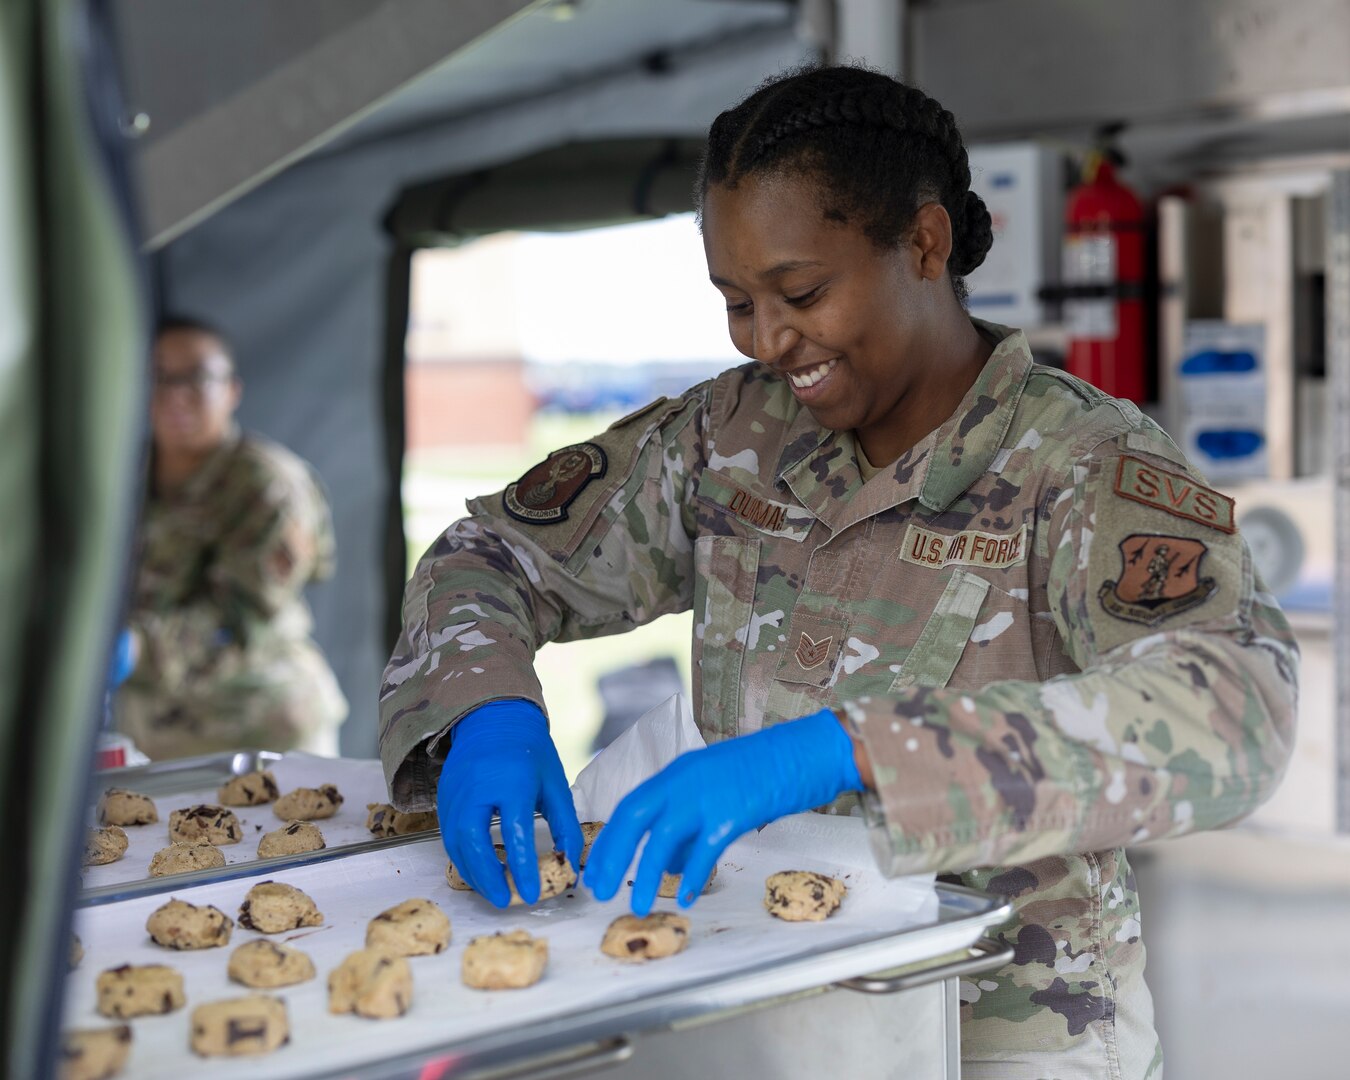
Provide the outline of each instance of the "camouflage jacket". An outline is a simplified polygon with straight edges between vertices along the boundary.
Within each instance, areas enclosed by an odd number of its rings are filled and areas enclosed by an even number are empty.
[[[257,745],[283,749],[299,744],[303,731],[335,725],[346,715],[346,705],[330,669],[309,636],[313,621],[301,594],[307,583],[332,576],[336,548],[327,501],[310,467],[290,451],[262,438],[234,433],[177,492],[148,499],[142,517],[139,560],[129,620],[143,645],[137,668],[115,701],[118,722],[153,758]]]
[[[1297,650],[1285,618],[1257,581],[1229,499],[1206,487],[1169,438],[1135,408],[1062,373],[1035,365],[1021,333],[977,323],[998,346],[955,414],[897,461],[863,482],[852,433],[822,430],[772,371],[752,363],[622,420],[592,441],[557,452],[499,495],[471,502],[474,515],[453,525],[422,559],[406,592],[404,633],[386,671],[381,694],[381,752],[396,804],[413,811],[432,806],[441,733],[474,705],[510,695],[544,703],[530,661],[541,642],[605,635],[693,606],[696,716],[710,742],[839,705],[872,762],[877,789],[862,797],[880,867],[889,875],[936,869],[1014,899],[1015,921],[1002,933],[1017,949],[1008,968],[962,986],[963,1057],[968,1078],[1160,1076],[1134,881],[1123,847],[1234,821],[1261,803],[1279,781],[1293,740]]]

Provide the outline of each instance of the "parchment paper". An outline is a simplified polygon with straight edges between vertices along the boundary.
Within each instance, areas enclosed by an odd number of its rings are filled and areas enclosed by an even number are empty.
[[[641,965],[610,959],[597,950],[609,921],[626,911],[626,889],[608,904],[599,904],[582,887],[531,909],[499,911],[474,894],[450,891],[444,879],[445,857],[437,839],[290,870],[276,877],[309,892],[325,916],[324,926],[276,936],[308,952],[319,971],[316,981],[274,991],[288,1003],[292,1042],[263,1060],[198,1060],[188,1049],[188,1022],[193,1005],[251,992],[225,977],[229,951],[262,935],[236,928],[228,947],[194,952],[172,952],[152,944],[144,930],[146,919],[168,896],[140,898],[79,911],[76,924],[87,954],[68,980],[66,1027],[100,1026],[109,1023],[96,1013],[94,986],[98,971],[124,963],[172,965],[185,976],[188,1006],[171,1015],[133,1019],[134,1042],[128,1076],[148,1078],[210,1077],[295,1077],[491,1032],[721,977],[752,964],[789,959],[930,923],[937,913],[937,898],[927,882],[882,879],[873,867],[860,820],[805,815],[786,819],[731,845],[709,892],[691,910],[690,945],[676,957]],[[415,1001],[407,1016],[390,1022],[327,1014],[326,976],[347,953],[363,945],[366,922],[382,910],[411,897],[429,897],[441,905],[453,921],[451,948],[439,956],[412,958]],[[524,991],[471,991],[459,982],[460,955],[472,936],[521,927],[550,941],[550,963],[541,983]],[[822,924],[784,924],[763,909],[764,879],[784,868],[815,870],[842,878],[850,888],[841,911]],[[196,904],[213,904],[234,918],[252,880],[185,889],[172,895]],[[676,911],[673,901],[662,901],[659,908]]]
[[[95,1010],[95,979],[101,970],[122,964],[166,963],[184,973],[188,1005],[174,1014],[132,1020],[134,1039],[127,1075],[152,1080],[183,1077],[301,1077],[479,1036],[697,985],[717,1001],[716,982],[733,973],[880,939],[933,923],[939,910],[930,875],[887,881],[875,869],[862,820],[807,813],[782,819],[733,843],[719,862],[717,879],[690,911],[690,946],[678,956],[645,964],[625,963],[598,952],[608,922],[627,911],[627,888],[607,904],[598,903],[583,886],[532,908],[496,909],[475,894],[450,890],[444,878],[446,859],[437,835],[413,844],[280,871],[274,877],[309,892],[325,916],[324,925],[275,936],[308,952],[319,975],[307,984],[271,991],[287,1001],[292,1042],[262,1059],[197,1059],[188,1048],[189,1016],[194,1005],[252,992],[227,980],[226,967],[231,949],[263,935],[237,928],[228,947],[182,953],[159,948],[145,935],[145,921],[169,896],[138,898],[78,911],[76,927],[87,954],[68,978],[65,1027],[109,1025]],[[327,1013],[326,977],[349,952],[363,946],[366,923],[379,912],[412,897],[429,897],[452,918],[452,946],[440,956],[411,958],[415,1002],[407,1015],[394,1021],[376,1021]],[[644,717],[579,775],[574,794],[582,820],[605,820],[620,795],[700,740],[684,701],[673,698]],[[526,990],[485,992],[468,989],[460,983],[460,954],[473,936],[520,928],[547,938],[550,949],[549,967],[540,983]],[[385,800],[379,762],[337,761],[293,753],[273,768],[282,789],[336,782],[347,800],[336,818],[319,824],[332,843],[354,831],[364,840],[365,802]],[[765,877],[789,869],[814,870],[843,879],[849,890],[841,910],[823,923],[786,923],[768,915],[763,904]],[[213,904],[234,918],[249,886],[270,876],[263,867],[258,877],[182,890],[171,895],[196,904]],[[125,862],[142,869],[154,850],[166,843],[167,825],[144,826]],[[247,829],[277,827],[269,805],[238,812]],[[224,849],[230,862],[250,857],[256,841]],[[215,798],[160,800],[163,819],[174,806]],[[658,900],[658,910],[679,910],[672,900]],[[121,863],[91,870],[114,873]],[[537,837],[548,836],[541,820]]]
[[[683,694],[675,694],[643,715],[632,726],[597,755],[580,773],[572,786],[575,807],[580,821],[608,821],[622,797],[684,752],[704,748],[706,744],[693,719],[691,707]]]

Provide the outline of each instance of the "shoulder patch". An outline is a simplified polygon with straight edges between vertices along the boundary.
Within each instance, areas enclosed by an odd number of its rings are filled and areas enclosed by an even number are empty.
[[[1104,581],[1098,591],[1098,599],[1104,609],[1115,617],[1153,627],[1204,602],[1216,592],[1217,584],[1214,578],[1201,576],[1204,557],[1208,552],[1207,545],[1196,539],[1166,535],[1132,534],[1118,544],[1121,563],[1116,579]]]
[[[1138,458],[1121,456],[1113,489],[1119,496],[1181,518],[1230,534],[1236,533],[1234,499],[1199,484],[1187,476],[1160,468]]]
[[[502,496],[503,508],[513,518],[534,525],[553,524],[567,519],[567,508],[591,481],[604,476],[607,468],[605,451],[596,444],[587,442],[566,447],[556,451],[505,489]]]

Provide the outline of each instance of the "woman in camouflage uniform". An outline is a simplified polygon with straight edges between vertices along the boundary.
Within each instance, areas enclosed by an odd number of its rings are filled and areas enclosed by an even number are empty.
[[[1209,488],[1165,433],[1130,404],[1034,362],[1022,333],[969,318],[961,277],[979,266],[992,242],[990,215],[971,189],[966,152],[951,115],[919,91],[862,69],[824,67],[773,80],[713,122],[699,190],[710,278],[725,297],[732,340],[753,362],[624,419],[591,441],[559,451],[447,531],[422,561],[407,591],[404,632],[382,686],[382,752],[395,803],[409,811],[439,803],[446,850],[481,892],[502,904],[507,894],[485,827],[500,809],[513,873],[528,898],[536,891],[529,814],[539,806],[574,862],[581,842],[531,664],[540,643],[602,635],[693,607],[696,717],[711,746],[683,757],[626,797],[594,845],[585,880],[602,900],[615,895],[646,835],[631,903],[645,913],[662,871],[683,872],[681,904],[693,904],[719,853],[736,837],[783,814],[818,807],[865,814],[884,874],[937,871],[1014,898],[1013,962],[965,993],[962,1008],[963,1076],[979,1079],[1160,1077],[1134,879],[1124,847],[1235,821],[1268,797],[1282,774],[1294,733],[1297,650],[1285,618],[1257,580],[1229,498]]]

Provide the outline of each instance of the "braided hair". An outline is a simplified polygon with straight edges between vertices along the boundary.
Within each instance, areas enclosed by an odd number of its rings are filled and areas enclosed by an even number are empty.
[[[823,214],[828,220],[858,225],[877,248],[892,249],[909,229],[920,204],[939,201],[952,222],[953,248],[947,265],[958,300],[966,301],[964,277],[982,263],[993,241],[991,217],[981,198],[970,190],[970,172],[965,146],[952,114],[920,90],[860,66],[809,66],[766,81],[740,104],[721,113],[712,123],[695,193],[700,212],[710,185],[735,188],[742,179],[757,175],[807,175],[819,184]]]

